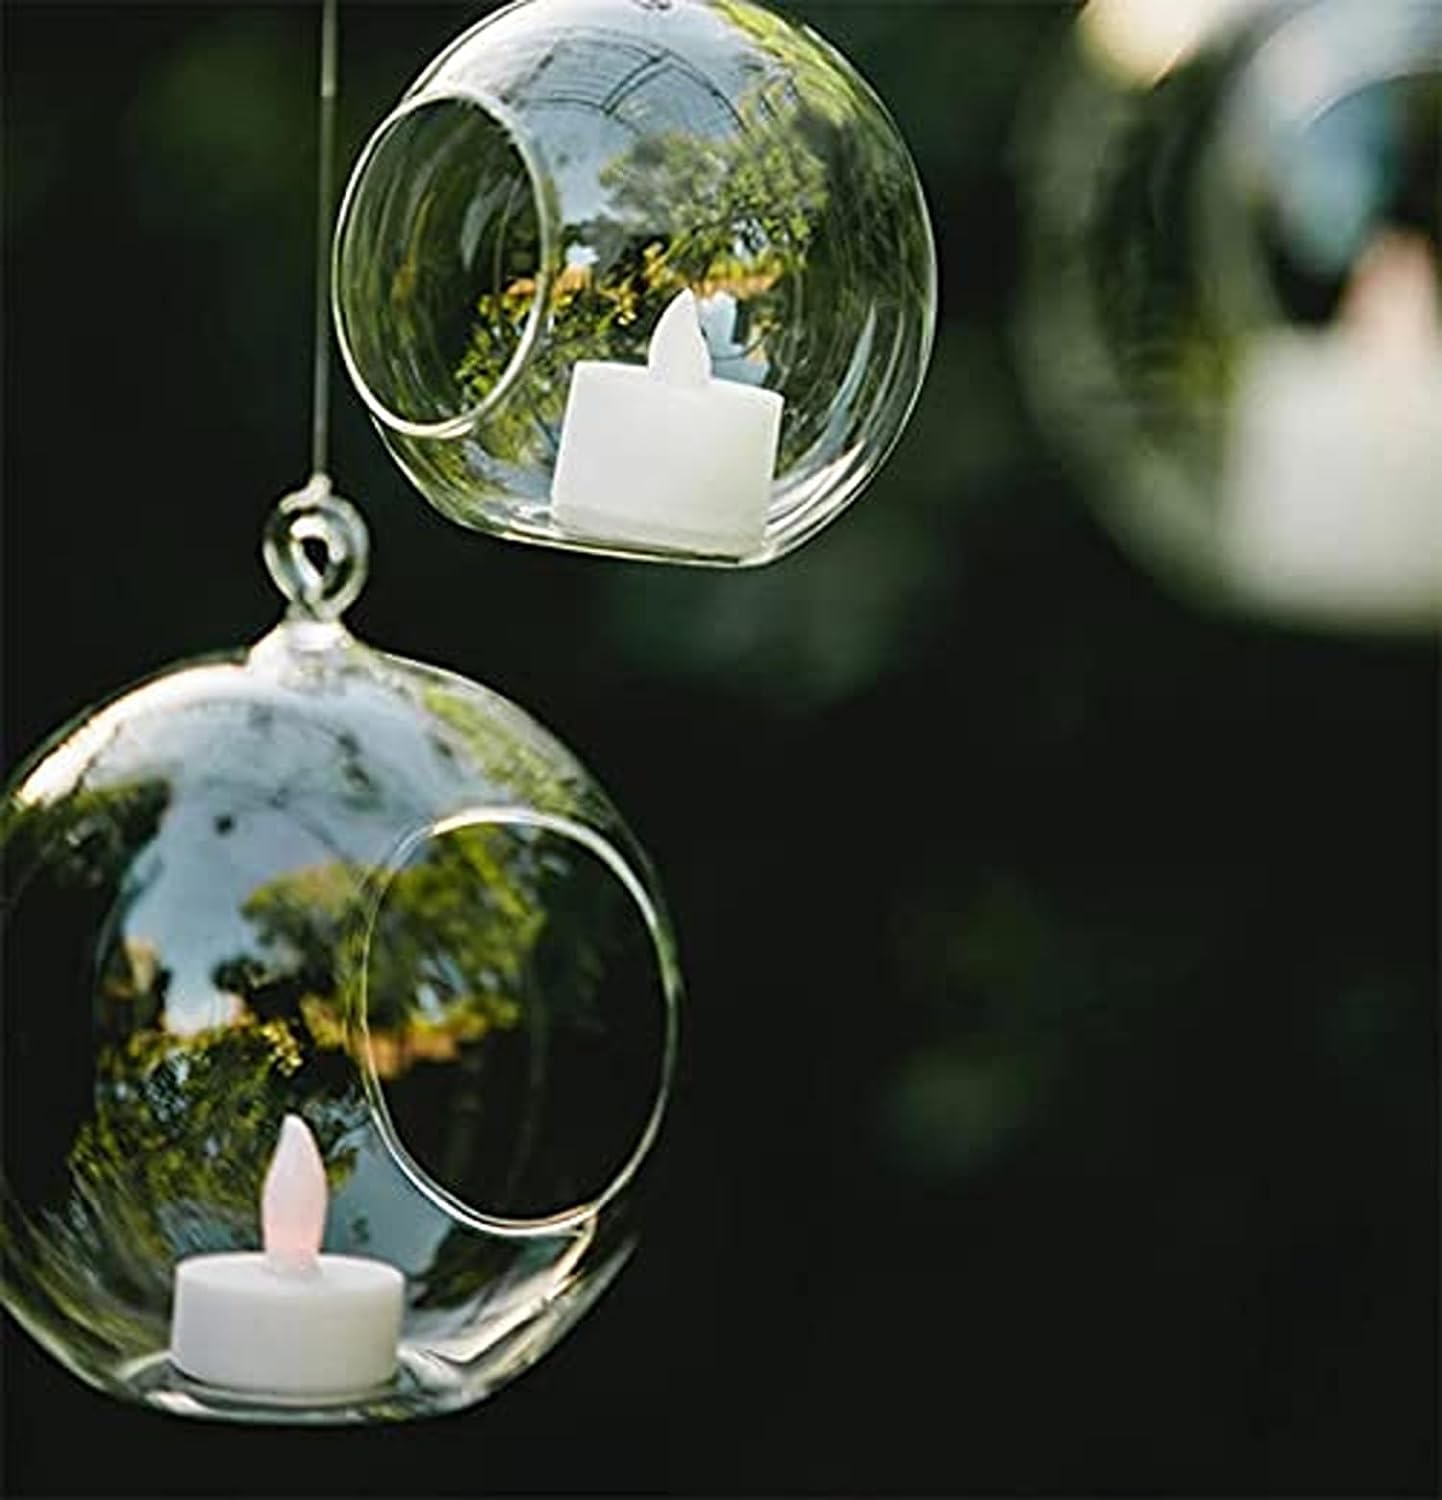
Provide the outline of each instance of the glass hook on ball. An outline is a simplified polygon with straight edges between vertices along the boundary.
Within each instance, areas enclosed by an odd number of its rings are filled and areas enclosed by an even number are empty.
[[[369,555],[369,535],[363,518],[352,504],[334,493],[328,475],[316,473],[302,490],[288,494],[277,503],[268,519],[263,538],[263,556],[273,581],[289,603],[291,617],[321,622],[338,620],[360,595],[366,581]]]
[[[321,477],[277,505],[265,533],[264,556],[287,604],[283,618],[254,645],[174,666],[82,713],[15,770],[0,797],[0,1032],[7,1069],[0,1151],[0,1296],[11,1315],[68,1369],[107,1393],[181,1414],[240,1421],[327,1423],[395,1420],[469,1407],[553,1347],[619,1271],[636,1242],[639,1203],[670,1088],[682,987],[674,940],[655,875],[610,800],[570,751],[513,704],[456,674],[377,651],[352,636],[340,618],[365,581],[365,524]]]

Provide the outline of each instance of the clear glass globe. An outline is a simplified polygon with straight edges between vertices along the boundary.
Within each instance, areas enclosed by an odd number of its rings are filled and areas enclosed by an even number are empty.
[[[936,267],[930,226],[913,160],[882,104],[846,60],[814,33],[746,0],[521,0],[467,30],[430,64],[362,150],[341,206],[335,240],[334,313],[344,360],[392,455],[430,503],[462,524],[512,538],[639,557],[736,565],[765,563],[804,543],[860,493],[899,439],[929,363],[936,308]],[[675,542],[609,541],[562,523],[551,494],[574,367],[581,361],[642,365],[663,311],[685,290],[694,293],[715,379],[778,393],[785,401],[779,450],[759,541],[733,552]]]
[[[1442,355],[1442,7],[1429,0],[1090,0],[1075,25],[1070,49],[1048,81],[1028,138],[1032,252],[1024,311],[1023,367],[1040,416],[1063,448],[1076,455],[1096,509],[1145,567],[1204,602],[1320,628],[1432,631],[1442,620]]]
[[[368,649],[335,617],[364,577],[364,531],[345,503],[312,491],[282,506],[267,546],[273,570],[296,602],[289,617],[250,650],[180,665],[80,716],[14,774],[3,801],[4,1301],[20,1323],[73,1372],[107,1392],[181,1413],[273,1421],[389,1420],[468,1406],[530,1364],[559,1338],[621,1266],[633,1243],[638,1171],[654,1140],[670,1079],[680,987],[673,940],[648,866],[605,796],[570,753],[516,708],[471,681]],[[330,1191],[324,1250],[381,1259],[405,1273],[406,1289],[398,1373],[389,1387],[342,1399],[294,1401],[203,1386],[168,1358],[175,1266],[183,1257],[259,1246],[261,1185],[285,1115],[301,1115],[320,1145]]]

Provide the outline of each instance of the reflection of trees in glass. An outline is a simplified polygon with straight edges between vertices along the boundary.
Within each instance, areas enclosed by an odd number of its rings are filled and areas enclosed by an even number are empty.
[[[56,1268],[69,1264],[126,1301],[168,1301],[172,1261],[186,1254],[258,1243],[260,1190],[286,1112],[298,1109],[314,1129],[333,1183],[345,1179],[354,1157],[338,1148],[341,1138],[359,1123],[362,1106],[357,1092],[330,1088],[323,1069],[307,1068],[304,1048],[285,1020],[260,1021],[243,1011],[233,1023],[184,1036],[151,1029],[101,1051],[94,1117],[82,1127],[68,1158],[73,1190],[62,1210],[47,1217]]]
[[[229,1023],[186,1035],[171,1030],[164,1010],[172,976],[163,943],[126,927],[137,900],[164,861],[148,855],[172,799],[169,783],[154,779],[74,792],[49,803],[12,806],[6,819],[6,1003],[52,1004],[40,1041],[48,1052],[85,1061],[40,1072],[48,1080],[43,1096],[17,1076],[7,1080],[7,1178],[15,1196],[6,1203],[5,1250],[29,1284],[59,1312],[117,1349],[151,1346],[157,1333],[137,1310],[167,1306],[173,1261],[188,1253],[257,1243],[261,1184],[285,1112],[298,1108],[311,1121],[338,1177],[350,1163],[333,1148],[355,1122],[359,1097],[312,1067],[287,1018],[260,1018],[236,999]],[[22,1024],[10,1032],[29,1056],[30,1034]]]
[[[515,1242],[495,1237],[482,1237],[468,1227],[458,1225],[447,1231],[428,1267],[413,1302],[418,1309],[444,1308],[460,1306],[514,1267],[517,1256]]]
[[[488,421],[484,442],[501,460],[522,461],[540,428],[554,436],[560,430],[573,364],[584,359],[644,360],[651,330],[668,301],[688,286],[703,300],[723,293],[733,297],[746,348],[758,351],[784,331],[791,294],[786,281],[805,267],[808,246],[829,203],[825,164],[800,129],[798,104],[765,83],[740,104],[738,133],[724,140],[679,130],[639,140],[598,174],[612,211],[575,230],[595,260],[567,264],[550,283],[547,333],[532,355],[524,402]],[[469,346],[457,372],[469,405],[480,403],[498,382],[516,346],[538,290],[535,281],[519,277],[502,290],[479,298]]]
[[[545,499],[537,480],[555,459],[574,364],[582,360],[644,361],[649,337],[667,303],[685,287],[699,297],[722,378],[759,379],[787,396],[778,468],[793,473],[835,457],[899,378],[907,312],[931,296],[932,259],[925,215],[887,115],[823,43],[781,19],[741,5],[717,4],[749,83],[736,100],[677,61],[679,98],[658,100],[645,128],[595,171],[600,206],[561,227],[546,278],[512,274],[479,296],[467,347],[454,372],[466,407],[475,409],[496,389],[539,297],[545,297],[545,322],[515,393],[477,421],[473,440],[433,452],[400,444],[412,462],[460,498],[482,490]],[[685,125],[686,111],[730,121],[721,134]],[[537,228],[527,247],[532,264],[541,258]],[[657,54],[654,77],[665,79],[670,58]],[[651,124],[659,115],[679,121],[671,130]]]
[[[83,774],[79,784],[63,795],[38,801],[11,800],[0,815],[0,895],[4,918],[4,1001],[7,1011],[3,1100],[7,1179],[23,1203],[57,1202],[67,1188],[62,1162],[82,1121],[90,1115],[95,1085],[92,1061],[98,1042],[122,1040],[136,1030],[157,1023],[169,979],[162,953],[140,935],[126,933],[126,920],[158,869],[147,857],[173,797],[164,778],[134,779],[96,788],[85,786]]]
[[[795,86],[793,80],[803,82],[808,106],[820,111],[832,125],[845,125],[856,110],[852,90],[845,72],[820,65],[818,40],[779,14],[745,0],[712,0],[712,7],[738,32],[746,36],[776,66],[771,86]]]
[[[312,1045],[328,1051],[359,1045],[359,1036],[347,1029],[347,1012],[364,965],[369,1054],[380,1077],[395,1078],[420,1061],[455,1061],[464,1045],[480,1041],[490,1030],[514,1028],[521,1014],[521,977],[545,919],[521,845],[501,829],[471,828],[425,844],[421,855],[388,878],[367,947],[360,872],[340,861],[297,871],[255,889],[242,909],[256,932],[256,951],[235,956],[215,968],[215,983],[240,995],[254,1012],[293,1019]]]
[[[217,995],[205,1012],[225,1021],[185,1035],[171,993],[175,957],[163,935],[127,922],[149,867],[164,868],[163,845],[147,856],[170,802],[170,788],[158,781],[72,797],[11,813],[7,901],[23,890],[34,903],[7,958],[8,996],[54,987],[58,937],[77,960],[68,993],[83,1003],[57,1006],[44,1041],[87,1062],[60,1080],[73,1096],[52,1112],[50,1095],[7,1101],[13,1134],[44,1169],[12,1163],[3,1241],[36,1297],[114,1349],[139,1353],[162,1337],[174,1261],[184,1255],[258,1244],[260,1187],[285,1113],[294,1109],[311,1122],[336,1185],[348,1179],[370,1117],[353,1063],[358,1031],[349,1024],[376,872],[342,858],[298,869],[250,890],[240,909],[254,936],[209,970]],[[555,910],[570,934],[572,855],[532,828],[492,826],[464,829],[430,841],[387,877],[367,955],[369,1046],[404,1137],[428,1168],[456,1187],[505,1181],[527,1158],[534,1068],[557,1017],[585,1021],[586,975],[597,966],[583,931],[541,942]],[[500,785],[568,808],[585,799],[542,743],[498,729],[490,716],[439,685],[426,698],[461,760],[470,753]],[[434,1289],[483,1286],[496,1272],[489,1262],[468,1264],[458,1245],[454,1267],[440,1270]],[[498,1057],[483,1042],[504,1034],[516,1035]]]
[[[463,1181],[475,1158],[482,1113],[503,1115],[514,1071],[503,1066],[498,1087],[486,1041],[539,1018],[528,1004],[532,952],[547,921],[539,889],[546,872],[527,839],[500,827],[471,827],[426,841],[401,868],[377,873],[379,901],[371,918],[372,887],[362,888],[362,873],[341,861],[294,872],[254,890],[242,910],[256,932],[255,948],[216,966],[215,981],[237,991],[254,1011],[293,1017],[306,1047],[338,1057],[365,1058],[387,1086],[387,1102],[403,1137],[420,1159],[452,1187]],[[515,1149],[509,1131],[500,1131],[485,1146],[492,1155]],[[365,1027],[355,1012],[364,978]]]
[[[1212,141],[1207,104],[1216,89],[1215,64],[1204,59],[1166,82],[1164,109],[1157,98],[1094,101],[1098,119],[1121,114],[1131,119],[1106,155],[1108,180],[1091,191],[1099,203],[1090,242],[1077,235],[1085,250],[1082,265],[1096,300],[1096,333],[1107,342],[1106,356],[1130,390],[1133,411],[1143,433],[1205,472],[1216,463],[1223,435],[1219,424],[1235,384],[1241,341],[1219,323],[1215,296],[1207,281],[1218,269],[1207,257],[1198,262],[1194,232],[1158,233],[1156,224],[1190,226],[1195,216],[1195,162]],[[1065,248],[1076,260],[1076,245]]]
[[[497,698],[483,703],[463,693],[432,682],[420,691],[423,710],[450,730],[480,771],[511,798],[552,813],[572,815],[582,812],[587,796],[580,767],[567,756],[562,759],[554,743],[539,742],[534,725],[510,705]]]
[[[367,1060],[385,1086],[387,1107],[407,1148],[452,1191],[500,1212],[544,1212],[582,1201],[603,1186],[639,1136],[654,1098],[660,1048],[658,976],[644,925],[624,888],[600,863],[543,829],[496,823],[459,828],[427,840],[397,869],[377,873],[362,896],[359,872],[339,862],[296,871],[253,891],[242,909],[255,931],[254,947],[218,965],[214,977],[272,1025],[289,1016],[304,1049]],[[356,1023],[363,977],[365,1026]]]
[[[26,893],[31,879],[40,874],[56,889],[112,891],[128,870],[136,854],[154,838],[171,798],[169,783],[162,779],[152,778],[93,789],[82,786],[55,800],[9,803],[0,819],[0,835],[4,848],[5,872],[4,901],[8,910]]]
[[[106,954],[101,970],[97,998],[97,1020],[101,1034],[114,1039],[159,1026],[172,974],[161,962],[158,945],[144,937],[126,936]]]

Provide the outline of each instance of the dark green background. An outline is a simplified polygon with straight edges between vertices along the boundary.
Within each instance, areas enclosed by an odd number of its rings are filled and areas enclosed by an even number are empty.
[[[1066,28],[1066,6],[960,2],[793,4],[862,65],[912,140],[935,211],[945,285],[941,342],[924,401],[899,453],[861,504],[802,554],[759,574],[722,575],[595,561],[492,542],[445,523],[410,492],[338,377],[334,473],[373,525],[374,575],[351,623],[370,641],[480,677],[579,746],[659,863],[677,916],[691,989],[682,1075],[643,1251],[598,1308],[539,1369],[472,1414],[404,1429],[308,1435],[194,1426],[112,1404],[71,1382],[6,1321],[3,1463],[9,1493],[896,1492],[1428,1493],[1436,1478],[1436,652],[1432,644],[1334,641],[1207,617],[1163,594],[1114,549],[1021,401],[1010,342],[1020,253],[1017,118]],[[169,660],[257,636],[277,612],[257,547],[267,508],[307,476],[316,15],[312,6],[6,4],[4,11],[4,764],[79,707]],[[425,58],[486,6],[356,3],[342,5],[341,170]]]

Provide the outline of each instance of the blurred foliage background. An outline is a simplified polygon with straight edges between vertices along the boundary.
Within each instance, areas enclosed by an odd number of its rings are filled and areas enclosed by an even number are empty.
[[[1197,614],[1135,572],[1096,525],[1017,391],[1012,327],[1021,245],[1018,127],[1071,17],[1060,3],[798,3],[789,7],[849,52],[894,109],[929,185],[943,268],[943,329],[928,391],[903,446],[868,497],[816,543],[772,570],[735,576],[587,560],[492,542],[447,524],[409,492],[338,374],[333,472],[373,526],[374,575],[351,624],[374,643],[475,676],[520,702],[579,749],[627,813],[667,880],[691,984],[682,1075],[642,1254],[556,1356],[477,1412],[408,1429],[315,1434],[211,1428],[121,1408],[77,1386],[5,1322],[4,1474],[7,1493],[912,1492],[1431,1493],[1437,1467],[1436,647],[1317,638]],[[4,764],[84,705],[174,658],[256,637],[278,612],[258,554],[265,512],[307,472],[317,6],[8,3],[4,12]],[[340,172],[422,63],[485,5],[343,4]]]

